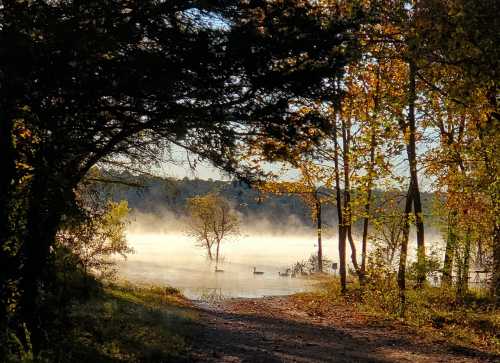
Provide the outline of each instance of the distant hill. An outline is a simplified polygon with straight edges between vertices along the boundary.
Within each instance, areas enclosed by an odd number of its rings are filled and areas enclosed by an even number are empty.
[[[236,181],[229,181],[193,179],[184,178],[180,179],[149,176],[137,176],[127,173],[113,174],[107,173],[107,178],[121,180],[120,184],[105,184],[104,191],[114,200],[127,200],[131,209],[137,212],[161,216],[166,210],[176,216],[181,217],[185,215],[185,206],[188,198],[210,192],[218,192],[231,202],[234,207],[242,216],[244,223],[251,223],[256,220],[266,220],[269,225],[284,228],[292,222],[306,228],[314,228],[309,209],[299,196],[293,195],[278,196],[276,195],[264,194],[244,183]],[[337,221],[335,205],[326,203],[323,207],[323,219],[325,227],[331,227],[336,226]],[[432,203],[433,195],[425,192],[422,196],[425,214],[430,214]],[[384,203],[384,193],[377,190],[374,194],[379,203]]]

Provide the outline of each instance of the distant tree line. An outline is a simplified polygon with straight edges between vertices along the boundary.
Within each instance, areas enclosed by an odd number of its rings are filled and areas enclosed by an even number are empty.
[[[255,220],[256,219],[267,220],[271,225],[282,228],[287,226],[291,220],[296,220],[301,224],[295,227],[316,229],[316,225],[311,219],[311,209],[300,195],[288,194],[278,195],[264,192],[257,187],[244,182],[236,181],[207,180],[195,178],[191,179],[186,177],[180,179],[168,177],[149,176],[144,174],[138,176],[128,172],[118,172],[100,171],[110,180],[120,181],[119,183],[109,184],[99,184],[99,188],[103,194],[116,201],[126,200],[131,210],[154,214],[161,216],[167,210],[180,217],[186,215],[186,206],[189,198],[213,192],[217,192],[231,203],[232,207],[242,215],[242,225],[245,226],[245,219]],[[333,228],[337,224],[335,204],[326,202],[323,207],[323,216],[325,227]],[[423,197],[425,214],[429,217],[428,223],[432,224],[433,205],[435,196],[431,193],[423,193]],[[373,197],[382,205],[387,199],[387,191],[376,190]],[[362,223],[356,223],[356,233],[362,233]],[[393,191],[399,195],[401,200],[404,195],[401,191]]]

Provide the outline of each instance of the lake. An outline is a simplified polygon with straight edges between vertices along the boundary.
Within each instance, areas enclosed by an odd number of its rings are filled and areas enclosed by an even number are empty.
[[[222,244],[221,249],[224,261],[218,265],[225,272],[215,273],[215,264],[208,261],[204,249],[197,247],[193,239],[182,234],[168,234],[128,233],[127,239],[136,252],[123,261],[119,261],[119,275],[132,282],[169,285],[180,289],[185,296],[192,299],[202,299],[212,295],[227,297],[245,297],[250,298],[266,296],[286,295],[311,289],[311,282],[303,278],[280,277],[278,273],[298,261],[306,260],[316,249],[316,240],[314,235],[246,235]],[[324,243],[324,255],[333,259],[337,256],[335,239],[326,239]],[[252,270],[255,266],[264,275],[254,275]]]

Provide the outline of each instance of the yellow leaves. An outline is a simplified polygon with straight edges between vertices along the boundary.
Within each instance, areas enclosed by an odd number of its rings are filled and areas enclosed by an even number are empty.
[[[26,139],[30,138],[32,134],[30,130],[24,129],[22,130],[20,130],[20,132],[18,134],[19,137],[25,139]]]
[[[32,166],[24,162],[18,161],[16,163],[16,169],[21,170],[28,171],[33,169]]]
[[[311,193],[314,189],[309,185],[303,184],[305,183],[296,182],[282,181],[278,182],[274,181],[268,181],[259,185],[259,189],[264,192],[276,194],[280,195],[288,194],[292,194]]]
[[[115,55],[110,52],[108,52],[103,54],[102,53],[101,58],[107,60],[111,60],[115,58]]]
[[[108,211],[105,216],[106,222],[111,225],[120,223],[127,217],[130,210],[128,207],[128,203],[125,199],[117,203],[112,201],[108,202]]]

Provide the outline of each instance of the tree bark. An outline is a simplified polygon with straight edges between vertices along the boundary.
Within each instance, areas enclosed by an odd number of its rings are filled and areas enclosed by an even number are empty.
[[[340,186],[339,156],[339,147],[337,137],[337,121],[335,118],[333,127],[334,141],[334,159],[336,199],[338,222],[338,239],[339,261],[339,272],[341,284],[341,292],[344,293],[347,291],[346,280],[346,235],[342,210],[342,200]],[[337,116],[339,112],[337,109]]]
[[[410,163],[411,183],[413,187],[413,199],[415,219],[417,234],[417,262],[419,266],[417,280],[418,285],[420,286],[426,281],[425,264],[425,242],[422,206],[421,201],[421,197],[419,189],[417,168],[416,151],[416,127],[415,112],[416,90],[416,66],[414,61],[410,61],[410,67],[409,106],[409,112],[408,116],[410,136],[409,145],[409,150],[408,155]]]
[[[418,182],[418,177],[416,151],[416,123],[415,112],[416,90],[416,65],[414,61],[410,59],[409,64],[409,77],[408,100],[408,122],[400,122],[402,132],[405,137],[408,133],[407,148],[407,153],[410,171],[410,184],[412,188],[410,192],[412,196],[417,234],[417,286],[421,287],[426,280],[425,265],[425,233],[424,229],[422,207],[419,187]]]
[[[14,252],[17,246],[17,241],[14,235],[17,232],[12,229],[12,221],[19,221],[19,216],[13,215],[14,202],[21,203],[20,199],[16,201],[14,197],[16,181],[16,161],[12,130],[13,126],[11,117],[0,110],[0,153],[2,160],[2,170],[0,173],[0,328],[2,332],[6,331],[6,327],[9,315],[9,301],[13,296],[13,281],[18,268]]]
[[[375,159],[375,148],[376,144],[375,133],[373,129],[372,131],[370,146],[370,161],[368,173],[367,188],[367,197],[366,202],[364,207],[365,215],[363,222],[362,247],[361,265],[360,272],[360,276],[362,276],[362,281],[365,281],[366,269],[367,247],[367,243],[369,220],[369,216],[371,205],[372,190],[373,178]]]
[[[355,244],[352,235],[352,225],[349,225],[346,227],[347,237],[351,250],[351,260],[353,264],[353,266],[361,282],[363,280],[363,276],[357,262],[357,252]]]
[[[377,80],[375,90],[375,94],[373,98],[374,104],[374,116],[372,119],[370,130],[371,133],[370,138],[370,160],[368,170],[368,175],[366,188],[367,196],[366,202],[364,207],[365,217],[363,221],[362,245],[361,266],[360,270],[362,278],[362,283],[364,283],[366,273],[367,243],[369,222],[370,218],[369,217],[371,206],[371,200],[375,166],[376,133],[377,116],[379,111],[380,104],[379,99],[380,73],[380,65],[377,69]]]
[[[316,210],[317,226],[318,248],[318,252],[317,256],[318,260],[318,267],[317,265],[318,272],[323,272],[323,262],[322,241],[322,209],[321,202],[318,197],[317,195],[316,198]]]
[[[442,277],[442,286],[451,286],[452,282],[453,265],[454,257],[456,246],[457,238],[455,230],[456,226],[457,211],[450,211],[448,218],[448,230],[444,261]]]
[[[221,240],[217,240],[216,253],[216,270],[218,267],[219,257],[220,241]]]
[[[29,206],[27,218],[27,233],[21,250],[23,258],[22,277],[20,285],[21,292],[20,311],[26,322],[31,335],[31,342],[36,353],[43,343],[41,314],[39,313],[41,292],[47,289],[48,274],[47,265],[51,247],[54,243],[56,234],[67,197],[64,192],[64,181],[60,180],[52,184],[51,179],[64,179],[53,175],[54,170],[45,164],[38,168],[33,176],[29,198]]]
[[[406,305],[406,270],[407,256],[409,235],[409,231],[410,227],[409,218],[411,211],[413,200],[412,187],[411,182],[407,194],[402,222],[403,237],[401,245],[400,259],[397,278],[398,282],[399,293],[400,303],[400,316],[404,317]]]
[[[457,297],[460,302],[468,291],[469,273],[470,256],[471,244],[471,238],[470,234],[472,228],[468,227],[465,234],[464,243],[464,251],[462,259],[460,262],[460,267],[457,276]]]
[[[343,213],[344,219],[344,227],[351,250],[351,260],[354,268],[360,279],[362,279],[358,263],[357,262],[357,253],[355,244],[352,235],[352,210],[350,201],[350,143],[351,139],[350,128],[350,121],[346,122],[343,117],[341,123],[342,126],[343,154],[344,188],[344,209]]]

